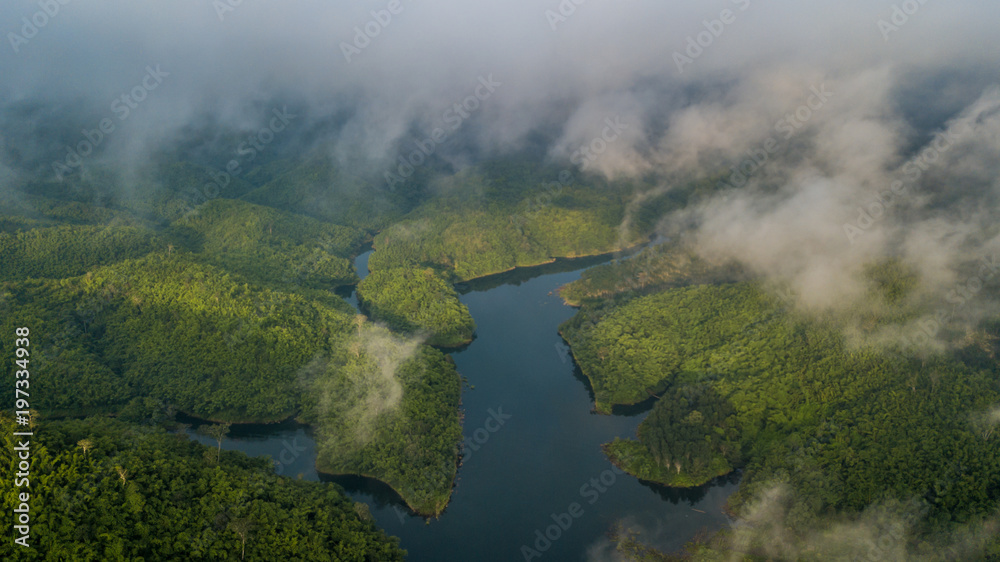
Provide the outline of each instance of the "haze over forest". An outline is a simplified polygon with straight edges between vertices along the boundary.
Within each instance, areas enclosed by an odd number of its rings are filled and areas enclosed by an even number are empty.
[[[873,421],[925,412],[920,384],[885,374],[870,349],[895,348],[947,406],[947,431],[982,433],[965,462],[980,468],[981,503],[925,533],[972,558],[996,551],[998,481],[987,452],[995,445],[1000,264],[1000,3],[987,0],[844,1],[833,3],[752,0],[344,1],[211,0],[141,1],[16,0],[0,6],[0,238],[0,304],[28,318],[60,318],[42,295],[114,295],[130,311],[83,325],[80,348],[114,392],[83,405],[52,399],[58,418],[127,411],[147,397],[206,420],[269,423],[292,417],[317,429],[316,466],[325,473],[371,475],[389,484],[414,513],[438,517],[449,503],[461,456],[460,381],[451,352],[480,344],[461,284],[519,267],[640,249],[649,240],[668,242],[665,255],[647,248],[634,272],[624,259],[588,271],[558,293],[580,313],[559,327],[602,415],[676,392],[707,372],[715,387],[682,402],[718,431],[690,439],[713,444],[692,469],[658,447],[687,417],[658,404],[636,431],[602,449],[616,466],[645,481],[690,488],[747,468],[747,478],[734,503],[740,523],[722,540],[732,551],[772,557],[792,560],[839,550],[853,539],[875,541],[888,521],[907,520],[918,509],[872,496],[816,500],[807,508],[786,508],[808,484],[779,468],[777,447],[819,437],[837,413],[859,406],[817,405],[813,394],[778,414],[751,402],[736,376],[754,368],[799,382],[799,372],[835,362],[884,382],[887,407]],[[169,348],[167,330],[148,311],[166,293],[212,318],[254,313],[219,322],[230,354],[212,364],[234,376],[213,386],[191,373],[189,383],[233,390],[232,396],[200,401],[155,379],[166,363],[122,350],[114,334],[155,333],[144,350]],[[798,327],[766,337],[795,343],[751,352],[784,359],[741,363],[742,347],[719,359],[777,297]],[[254,364],[270,367],[281,393],[252,395],[236,379]],[[856,459],[854,441],[849,452],[816,463],[829,473],[864,465],[883,477],[897,468]],[[376,527],[358,526],[358,549],[396,553]],[[622,540],[589,547],[590,560],[653,560],[626,556]],[[880,554],[891,559],[939,559],[934,549],[895,545]],[[267,331],[256,351],[241,348],[277,322],[307,334],[293,341]],[[401,458],[443,468],[417,486]],[[86,206],[86,219],[41,211],[68,201]],[[895,498],[921,497],[922,475],[894,488]],[[163,191],[184,193],[181,211],[151,202]],[[358,286],[353,309],[329,290]],[[370,278],[351,261],[373,247]],[[689,334],[692,344],[677,347],[667,334]],[[24,256],[49,243],[45,259]],[[816,389],[838,378],[823,370]],[[391,429],[383,413],[402,416]]]
[[[679,179],[714,173],[745,162],[772,137],[779,147],[736,195],[709,201],[683,218],[699,225],[696,236],[707,251],[745,258],[753,268],[791,281],[810,305],[832,306],[857,290],[850,280],[863,260],[882,253],[900,254],[937,278],[936,291],[957,281],[959,262],[992,255],[998,242],[982,232],[995,205],[997,110],[997,6],[987,2],[924,3],[910,16],[892,6],[860,1],[827,6],[740,1],[705,4],[700,2],[562,3],[514,2],[475,4],[446,1],[423,5],[403,1],[375,38],[356,37],[384,6],[378,3],[302,2],[249,2],[233,7],[224,2],[67,4],[33,37],[22,42],[9,36],[0,88],[3,174],[47,173],[106,116],[119,122],[83,166],[106,162],[126,177],[155,155],[179,151],[222,169],[240,147],[230,133],[253,132],[271,121],[273,108],[288,108],[295,120],[267,149],[267,157],[320,150],[376,191],[385,187],[384,177],[438,127],[449,133],[430,158],[435,166],[457,170],[485,157],[531,150],[561,163],[602,134],[610,117],[626,125],[619,138],[583,167],[616,178],[653,174],[663,190]],[[905,195],[861,234],[844,230],[897,179],[905,183]],[[141,83],[149,67],[163,70],[162,83],[126,116],[110,109],[114,101]],[[961,118],[963,125],[946,146],[956,146],[919,172],[905,165],[933,145],[935,134]],[[501,85],[473,111],[445,113],[470,96],[487,76]],[[14,2],[0,7],[7,31],[25,37],[17,24],[33,4]],[[717,20],[728,9],[733,21],[708,42],[704,21]],[[827,100],[810,102],[814,87],[830,92]],[[709,46],[692,49],[687,40],[699,36]],[[794,113],[807,102],[819,108],[798,113]]]

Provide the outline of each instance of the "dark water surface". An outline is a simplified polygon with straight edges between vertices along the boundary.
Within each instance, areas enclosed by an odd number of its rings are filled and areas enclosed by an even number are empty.
[[[701,529],[716,530],[729,522],[721,510],[728,496],[736,489],[736,478],[723,479],[696,490],[673,490],[644,484],[632,477],[614,472],[599,446],[616,437],[633,437],[644,413],[628,416],[603,416],[592,413],[592,396],[556,329],[576,311],[563,305],[554,290],[578,277],[588,263],[579,263],[574,271],[564,262],[526,272],[516,272],[501,281],[467,285],[461,298],[478,324],[477,338],[470,346],[452,354],[459,371],[474,388],[464,390],[466,452],[451,502],[440,519],[425,520],[411,515],[397,495],[384,484],[358,477],[321,478],[343,485],[354,500],[367,503],[378,524],[390,534],[398,536],[412,561],[524,561],[523,545],[542,555],[531,560],[575,561],[604,559],[610,548],[604,535],[618,519],[643,532],[643,539],[669,551],[678,549]],[[314,443],[307,429],[288,422],[278,426],[236,426],[223,448],[243,450],[251,455],[271,455],[280,474],[316,480]],[[358,258],[359,274],[367,273],[367,253]]]

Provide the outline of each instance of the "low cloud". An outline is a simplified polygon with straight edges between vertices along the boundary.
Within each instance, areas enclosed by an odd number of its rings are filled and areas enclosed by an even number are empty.
[[[874,90],[868,84],[886,82],[885,76],[872,74],[843,81],[825,81],[834,94],[827,106],[817,109],[796,134],[795,143],[782,150],[779,137],[762,125],[767,119],[747,126],[741,142],[734,144],[731,128],[740,121],[746,100],[735,100],[728,106],[738,117],[713,119],[723,128],[722,134],[699,133],[704,142],[681,155],[681,166],[705,153],[736,164],[745,181],[736,189],[729,174],[719,194],[663,220],[662,231],[674,235],[687,234],[699,252],[708,257],[737,260],[762,277],[792,289],[803,308],[822,311],[856,307],[869,290],[864,268],[878,260],[897,259],[915,271],[920,284],[916,289],[930,307],[947,305],[950,291],[974,272],[984,271],[980,282],[985,286],[1000,284],[1000,276],[981,264],[991,264],[1000,246],[1000,234],[994,222],[1000,190],[1000,90],[993,86],[917,145],[910,142],[914,132],[893,109],[892,87]],[[976,311],[990,311],[994,290],[980,292],[981,303],[962,311],[961,317],[976,321]],[[764,158],[758,146],[767,146],[767,137],[777,141],[779,148]]]
[[[394,412],[398,408],[403,396],[403,388],[399,378],[399,370],[403,364],[415,358],[423,339],[399,337],[384,328],[365,323],[348,343],[345,364],[315,362],[298,377],[305,385],[305,392],[317,394],[316,412],[323,432],[348,432],[355,447],[364,446],[372,440],[379,419]],[[338,425],[334,427],[321,421],[331,412],[336,412],[338,418],[349,422],[349,427]]]
[[[929,538],[930,542],[912,540],[927,510],[917,501],[893,501],[872,505],[859,514],[837,521],[821,520],[813,530],[803,533],[789,532],[788,519],[793,516],[794,495],[787,486],[777,484],[766,488],[748,504],[743,517],[732,530],[724,547],[729,549],[731,561],[742,560],[744,555],[750,553],[777,560],[819,559],[913,561],[923,562],[974,559],[981,557],[988,542],[1000,528],[997,517],[980,522],[954,526],[950,531]]]

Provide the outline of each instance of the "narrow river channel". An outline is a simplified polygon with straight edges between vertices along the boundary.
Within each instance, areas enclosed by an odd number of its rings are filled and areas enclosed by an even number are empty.
[[[338,482],[354,500],[368,504],[377,523],[390,534],[399,537],[412,562],[475,562],[524,560],[523,546],[542,554],[530,559],[560,561],[609,560],[606,534],[612,524],[620,520],[643,533],[643,539],[666,550],[678,550],[700,530],[715,530],[729,523],[722,506],[738,484],[736,477],[724,478],[698,489],[676,490],[644,484],[627,475],[616,473],[601,451],[600,445],[617,437],[632,437],[644,414],[605,416],[592,413],[592,396],[556,329],[576,312],[562,303],[554,291],[574,279],[594,262],[563,262],[463,286],[462,301],[468,306],[478,326],[476,341],[451,355],[470,386],[463,390],[464,429],[466,451],[451,502],[441,518],[428,521],[410,514],[389,487],[364,478],[325,478],[315,473],[315,446],[307,428],[291,423],[267,426],[235,426],[223,446],[256,456],[270,455],[282,475]],[[360,275],[366,274],[368,253],[356,260]]]

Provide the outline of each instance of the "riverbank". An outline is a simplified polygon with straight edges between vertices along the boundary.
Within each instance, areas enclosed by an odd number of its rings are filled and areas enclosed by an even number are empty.
[[[605,544],[607,531],[623,516],[649,528],[670,528],[653,544],[665,551],[676,551],[703,529],[714,531],[730,524],[722,510],[738,483],[734,474],[697,488],[669,488],[622,475],[592,504],[580,495],[580,487],[613,468],[600,446],[617,438],[634,436],[643,414],[593,416],[588,386],[566,354],[557,328],[577,311],[562,304],[554,290],[578,278],[594,257],[575,261],[563,260],[490,278],[488,285],[460,286],[460,298],[477,322],[477,339],[468,347],[450,354],[467,384],[463,387],[461,408],[463,452],[446,508],[433,518],[418,514],[402,496],[403,484],[394,489],[380,479],[335,469],[350,476],[328,476],[318,474],[315,436],[301,427],[279,427],[248,435],[235,426],[222,449],[242,449],[254,455],[270,455],[280,474],[335,483],[345,489],[353,501],[366,503],[378,526],[399,537],[410,562],[437,562],[441,560],[470,560],[498,562],[520,559],[519,548],[545,521],[547,515],[577,500],[586,513],[573,522],[573,539],[558,541],[546,554],[546,559],[584,560],[594,544]],[[195,435],[207,444],[211,438]]]

